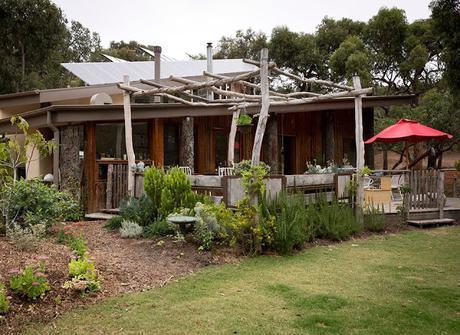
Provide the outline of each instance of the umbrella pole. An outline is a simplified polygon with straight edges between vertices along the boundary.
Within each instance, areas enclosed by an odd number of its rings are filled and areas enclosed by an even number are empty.
[[[410,164],[409,159],[410,161],[409,154],[409,150],[407,140],[405,143],[404,152],[405,150],[406,164],[406,170],[409,169]]]

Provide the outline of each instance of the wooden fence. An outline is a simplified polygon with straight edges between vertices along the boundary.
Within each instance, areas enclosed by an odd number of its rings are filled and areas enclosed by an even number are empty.
[[[409,196],[409,205],[410,209],[418,209],[437,208],[444,205],[444,172],[437,170],[414,170],[409,173],[409,185],[410,189]]]

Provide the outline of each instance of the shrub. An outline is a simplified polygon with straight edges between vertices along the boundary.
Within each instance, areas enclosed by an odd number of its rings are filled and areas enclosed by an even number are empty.
[[[336,200],[334,200],[329,204],[324,195],[320,195],[318,201],[315,203],[311,201],[307,208],[307,214],[310,221],[310,224],[313,228],[317,237],[333,240],[343,240],[362,230],[362,227],[359,226],[354,215],[353,209],[346,204],[340,203]]]
[[[163,168],[157,168],[153,166],[146,169],[144,173],[144,188],[146,193],[152,202],[154,212],[153,215],[158,218],[161,205],[161,193],[165,183],[165,173]]]
[[[27,250],[31,251],[37,249],[40,239],[42,239],[46,233],[46,226],[42,224],[37,224],[33,226],[29,226],[23,227],[16,223],[14,223],[7,228],[6,234],[11,243],[16,246],[20,250]]]
[[[161,236],[170,235],[174,234],[175,230],[175,228],[165,220],[158,220],[148,226],[144,227],[143,232],[143,236],[146,238],[153,238],[157,236]]]
[[[370,231],[375,232],[379,232],[384,230],[386,225],[386,218],[382,207],[382,211],[377,207],[370,206],[364,209],[364,229]]]
[[[40,266],[40,270],[36,271],[31,266],[27,266],[20,275],[14,276],[10,279],[10,286],[12,291],[19,296],[26,297],[30,300],[36,301],[39,298],[43,298],[47,291],[49,291],[50,287],[46,278],[46,274],[44,272],[44,266]]]
[[[79,236],[70,236],[67,242],[67,244],[72,250],[77,257],[80,258],[84,257],[86,253],[88,248],[85,240],[82,234]]]
[[[132,238],[140,236],[143,232],[143,228],[136,223],[132,221],[126,221],[126,220],[122,222],[122,226],[120,229],[120,233],[122,238]]]
[[[203,204],[198,202],[194,208],[195,216],[198,219],[195,225],[194,234],[199,244],[199,250],[210,250],[216,240],[222,240],[228,237],[231,224],[232,216],[231,210],[227,209],[224,204]]]
[[[143,195],[142,197],[138,199],[133,197],[122,202],[120,209],[120,215],[124,221],[131,221],[135,222],[141,226],[147,226],[151,224],[157,220],[157,213],[158,211],[153,202],[148,196]]]
[[[195,196],[191,189],[191,183],[186,174],[177,167],[174,167],[169,170],[164,179],[164,187],[161,192],[161,206],[160,213],[163,217],[167,217],[170,214],[178,211],[182,208],[193,208],[195,204]]]
[[[7,292],[5,287],[3,283],[1,281],[0,284],[0,315],[5,314],[8,312],[9,308],[9,301],[7,297]]]
[[[312,228],[307,216],[307,211],[303,194],[299,194],[291,195],[281,194],[275,202],[273,211],[276,217],[276,220],[274,232],[274,249],[281,254],[290,254],[293,250],[293,249],[302,247],[304,243],[312,238]]]
[[[73,199],[70,195],[64,192],[60,192],[54,185],[49,186],[38,180],[19,180],[13,185],[6,187],[2,190],[2,197],[5,196],[6,202],[6,207],[3,211],[7,218],[7,224],[15,223],[19,223],[24,226],[31,226],[39,224],[43,224],[48,227],[60,220],[76,220],[80,218],[82,214],[81,208],[78,202]]]
[[[107,220],[107,221],[104,227],[110,230],[117,230],[121,228],[121,225],[124,219],[120,216],[115,216]]]
[[[71,280],[64,283],[63,287],[67,289],[72,289],[79,292],[84,293],[92,293],[100,290],[101,285],[93,262],[89,261],[87,257],[83,257],[79,259],[74,259],[70,261],[69,266],[69,276]]]

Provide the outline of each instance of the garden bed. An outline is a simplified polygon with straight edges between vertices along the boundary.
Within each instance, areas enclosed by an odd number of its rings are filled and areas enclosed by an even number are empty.
[[[123,293],[135,291],[141,291],[157,286],[161,286],[175,278],[192,273],[198,269],[211,264],[217,264],[237,261],[230,251],[217,249],[213,252],[198,252],[195,245],[185,242],[177,242],[170,238],[160,238],[155,240],[141,239],[122,239],[118,233],[109,231],[103,228],[104,222],[98,221],[73,223],[72,227],[77,227],[83,231],[89,248],[89,257],[95,261],[96,267],[102,279],[102,290],[96,294],[82,298],[78,295],[62,288],[63,283],[68,279],[68,263],[72,255],[71,251],[65,246],[56,242],[56,238],[51,237],[41,243],[37,251],[20,251],[8,242],[5,237],[0,237],[0,281],[8,283],[11,276],[10,269],[21,269],[30,264],[36,264],[41,256],[47,256],[46,267],[51,290],[43,299],[35,303],[28,303],[12,295],[10,311],[0,322],[0,334],[17,333],[25,323],[37,321],[47,321],[53,319],[65,311],[78,306],[90,304],[105,298]]]

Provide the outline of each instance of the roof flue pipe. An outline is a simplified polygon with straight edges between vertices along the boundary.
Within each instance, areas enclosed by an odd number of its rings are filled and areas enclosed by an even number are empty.
[[[207,72],[212,73],[213,73],[213,49],[212,44],[213,43],[209,42],[207,44]],[[207,94],[207,98],[210,100],[214,99],[213,98],[213,92],[210,90],[208,90]]]
[[[155,46],[153,47],[154,57],[154,80],[156,83],[160,83],[161,75],[161,54],[162,50],[161,46]],[[157,96],[154,97],[154,102],[159,102],[161,101],[161,97]]]

